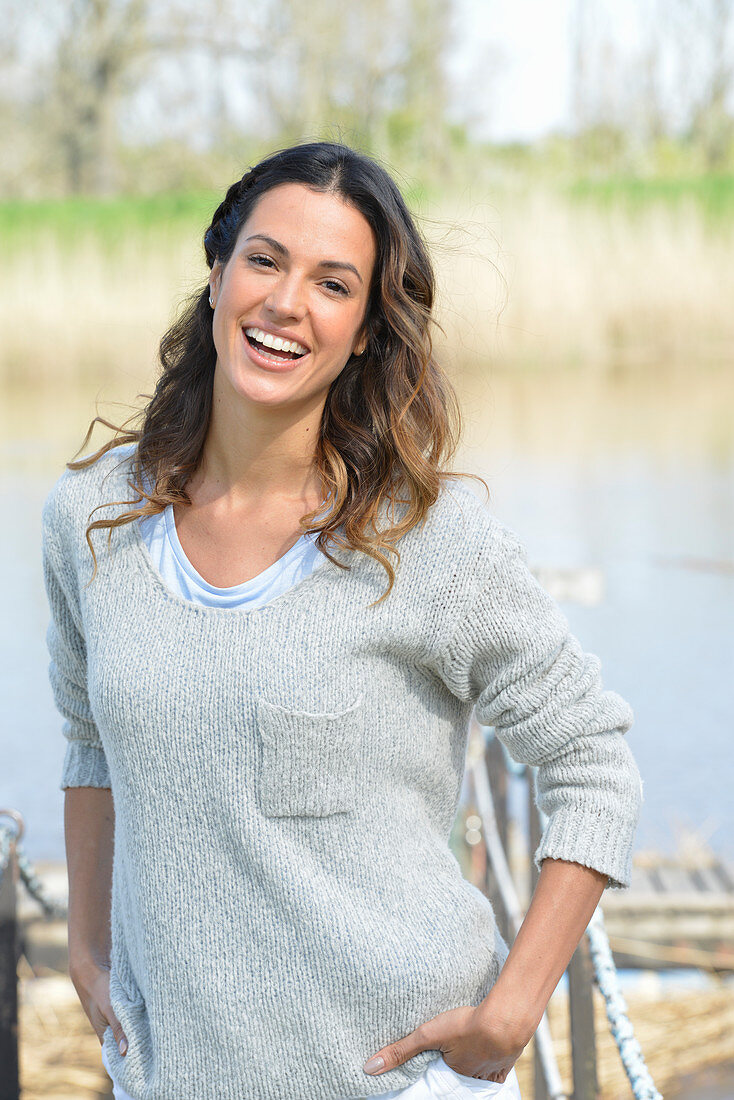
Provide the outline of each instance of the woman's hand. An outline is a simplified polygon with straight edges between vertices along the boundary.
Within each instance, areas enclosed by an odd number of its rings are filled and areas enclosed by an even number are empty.
[[[463,1075],[503,1083],[533,1034],[520,1032],[513,1024],[480,1008],[461,1006],[438,1015],[401,1040],[382,1048],[364,1064],[364,1070],[375,1075],[397,1067],[423,1050],[439,1049],[450,1068]],[[377,1058],[384,1060],[382,1065],[375,1064]]]
[[[128,1044],[121,1025],[111,1006],[109,989],[110,981],[110,973],[109,968],[92,961],[69,967],[69,975],[84,1009],[101,1044],[107,1027],[111,1026],[116,1041],[122,1055],[126,1053]]]

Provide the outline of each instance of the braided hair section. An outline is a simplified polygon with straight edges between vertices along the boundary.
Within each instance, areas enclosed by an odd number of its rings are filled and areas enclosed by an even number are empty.
[[[215,211],[210,225],[204,235],[204,247],[207,263],[211,270],[217,258],[225,254],[228,250],[239,219],[241,202],[245,194],[263,172],[258,170],[260,166],[253,166],[241,178],[229,186],[224,198]]]

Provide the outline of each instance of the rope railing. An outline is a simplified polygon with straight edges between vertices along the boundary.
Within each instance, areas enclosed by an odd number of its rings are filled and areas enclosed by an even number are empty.
[[[45,915],[50,919],[67,919],[68,909],[66,904],[58,900],[51,898],[28,858],[23,851],[19,838],[23,833],[22,820],[16,810],[0,809],[0,815],[10,815],[21,822],[19,828],[15,830],[0,821],[0,881],[9,865],[11,844],[15,841],[15,851],[20,877],[29,893],[40,905]]]
[[[653,1081],[631,1023],[605,927],[602,909],[598,904],[586,929],[596,984],[603,996],[607,1018],[635,1100],[664,1100]],[[472,762],[471,770],[477,801],[477,809],[482,820],[487,854],[508,919],[517,933],[523,918],[519,901],[497,824],[486,761],[482,754]],[[553,1053],[546,1014],[535,1038],[550,1100],[566,1096],[561,1087],[557,1064]],[[500,739],[507,773],[533,783],[533,769],[514,760]],[[549,818],[538,808],[541,826],[544,831]],[[479,727],[486,735],[495,736],[489,727]]]
[[[11,843],[14,835],[8,827],[0,824],[0,881],[2,881],[3,876],[9,868],[10,863]]]

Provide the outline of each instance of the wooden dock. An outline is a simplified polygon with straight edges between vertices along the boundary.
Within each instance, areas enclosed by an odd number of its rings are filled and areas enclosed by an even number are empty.
[[[631,884],[627,891],[606,891],[601,904],[616,964],[620,967],[643,967],[647,969],[694,967],[717,972],[734,971],[734,870],[713,854],[701,851],[696,859],[680,855],[671,857],[642,851],[634,856]]]
[[[657,970],[694,968],[722,974],[734,972],[734,867],[719,857],[696,834],[683,830],[678,839],[677,851],[672,855],[647,850],[634,852],[630,887],[625,890],[605,890],[600,903],[615,962],[618,967]],[[522,908],[527,910],[535,879],[530,866],[530,852],[535,850],[540,839],[537,811],[526,777],[511,776],[505,768],[503,750],[495,737],[483,748],[482,739],[476,736],[469,752],[486,752],[497,824]],[[482,845],[477,842],[476,810],[470,801],[455,829],[455,840],[462,853],[464,875],[478,887],[485,887],[497,911],[501,908]],[[508,813],[509,785],[512,781],[524,784],[528,813],[522,824]]]
[[[605,890],[600,903],[615,962],[619,968],[661,969],[694,968],[714,972],[734,972],[734,869],[711,853],[701,853],[694,861],[688,856],[642,851],[634,854],[630,888],[626,890]],[[508,827],[510,856],[514,878],[520,884],[523,907],[527,909],[530,890],[521,888],[529,879],[527,854],[523,849],[523,842],[511,839],[517,824],[511,821]]]

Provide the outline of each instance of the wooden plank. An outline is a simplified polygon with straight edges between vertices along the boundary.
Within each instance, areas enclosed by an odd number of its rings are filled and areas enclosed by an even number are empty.
[[[532,1039],[533,1053],[533,1100],[549,1100],[549,1095],[544,1075],[542,1063],[539,1052],[539,1045],[536,1038]]]
[[[720,884],[726,892],[734,893],[734,869],[727,867],[718,860],[711,868],[713,875],[719,880]]]
[[[594,974],[588,937],[583,935],[568,967],[571,1043],[573,1084],[573,1100],[596,1100],[598,1091],[593,993],[593,980]]]
[[[630,881],[630,887],[624,892],[628,895],[637,895],[641,893],[646,895],[657,894],[656,889],[650,879],[647,869],[638,866],[633,863]]]
[[[484,761],[486,765],[486,773],[489,780],[495,819],[504,850],[507,851],[507,772],[504,754],[500,740],[495,735],[488,740],[484,752]],[[515,934],[506,912],[499,885],[494,874],[491,862],[488,858],[486,864],[487,869],[486,882],[497,926],[506,944],[512,945]]]
[[[527,771],[527,791],[528,830],[529,838],[529,863],[530,897],[534,891],[539,875],[533,858],[542,838],[542,830],[539,813],[535,799],[535,792],[534,777],[531,770]]]
[[[507,801],[508,779],[503,748],[496,734],[488,740],[485,756],[490,787],[493,801],[498,832],[501,840],[503,849],[507,852],[508,846],[508,806]]]
[[[638,893],[632,894],[631,890],[616,891],[607,889],[602,896],[601,903],[603,911],[611,911],[627,910],[631,912],[644,911],[668,911],[676,909],[694,912],[709,911],[734,914],[734,899],[730,894],[721,892],[717,894],[690,890],[660,894],[646,894]]]
[[[685,868],[681,867],[670,867],[664,866],[657,869],[657,874],[662,885],[663,892],[667,894],[688,892],[697,893],[691,882],[689,871]]]
[[[657,932],[654,938],[659,941],[664,929],[669,929],[668,934],[678,936],[685,934],[695,937],[727,938],[727,933],[734,933],[734,914],[723,915],[702,910],[696,911],[653,911],[648,910],[635,913],[605,913],[605,921],[609,928],[629,928],[634,930],[634,934],[648,936],[653,932]]]
[[[701,867],[690,871],[690,876],[695,888],[703,893],[712,894],[716,894],[720,893],[722,884],[720,879],[712,867]]]
[[[660,872],[660,868],[652,867],[647,869],[648,880],[651,885],[652,890],[658,893],[661,893],[665,892],[665,885]]]
[[[729,953],[699,950],[695,948],[678,946],[662,946],[646,942],[641,939],[622,937],[609,933],[610,946],[615,955],[621,953],[627,956],[635,957],[646,962],[675,966],[690,967],[708,970],[729,970],[734,972],[734,951]]]

